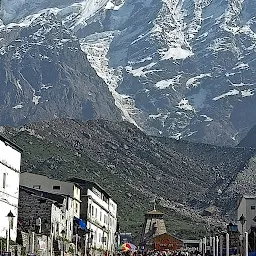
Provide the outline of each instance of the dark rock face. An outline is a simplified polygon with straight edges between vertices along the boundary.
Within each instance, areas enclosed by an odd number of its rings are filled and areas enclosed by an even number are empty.
[[[72,31],[68,30],[55,15],[42,15],[31,23],[29,27],[17,27],[9,32],[2,31],[1,37],[5,38],[6,42],[2,44],[0,60],[0,78],[1,90],[0,94],[1,104],[0,110],[1,120],[1,124],[7,124],[16,125],[26,123],[37,120],[47,120],[58,117],[74,117],[87,120],[91,119],[104,118],[110,120],[120,120],[121,116],[118,109],[116,107],[112,96],[103,80],[99,78],[94,70],[90,65],[80,47],[79,41],[72,35]]]
[[[237,147],[252,148],[256,148],[256,126],[254,126],[247,134],[239,143],[237,146]]]

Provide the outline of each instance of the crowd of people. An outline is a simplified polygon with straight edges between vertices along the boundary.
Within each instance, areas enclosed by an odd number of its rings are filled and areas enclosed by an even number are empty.
[[[161,251],[157,250],[144,250],[142,251],[138,250],[132,251],[118,252],[116,256],[201,256],[201,254],[196,248],[192,248],[192,249],[181,250],[175,251],[165,250]]]

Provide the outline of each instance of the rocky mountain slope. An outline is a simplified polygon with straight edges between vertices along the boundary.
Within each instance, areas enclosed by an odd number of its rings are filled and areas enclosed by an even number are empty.
[[[119,205],[119,214],[123,231],[139,230],[139,226],[143,220],[143,213],[151,208],[150,203],[153,199],[159,199],[159,208],[166,212],[166,218],[170,231],[180,236],[189,237],[195,237],[195,232],[200,232],[214,225],[229,221],[234,215],[236,203],[241,193],[255,193],[255,173],[254,175],[256,149],[215,147],[204,144],[196,144],[179,140],[149,136],[127,122],[114,122],[98,120],[85,122],[76,120],[62,119],[56,119],[52,121],[45,121],[16,128],[6,127],[1,127],[1,133],[9,138],[24,149],[22,165],[22,170],[44,174],[53,177],[63,179],[73,177],[79,177],[95,181],[102,185],[112,195]],[[209,209],[213,209],[213,216],[205,217],[203,213]]]
[[[254,81],[255,71],[255,36],[256,22],[255,18],[256,2],[249,0],[93,0],[50,0],[2,0],[0,15],[2,20],[0,49],[1,81],[1,124],[21,124],[29,121],[46,119],[53,116],[89,119],[97,117],[114,120],[118,120],[120,116],[150,134],[166,136],[219,145],[236,145],[255,124],[255,85]]]
[[[0,45],[0,80],[1,88],[0,95],[1,103],[0,112],[2,124],[10,124],[14,125],[26,123],[37,120],[46,120],[58,117],[74,117],[80,119],[104,118],[110,120],[121,120],[121,115],[119,109],[114,105],[114,100],[105,83],[102,79],[98,77],[95,71],[90,65],[80,46],[78,39],[73,35],[72,31],[64,26],[61,21],[55,15],[44,13],[38,18],[34,17],[26,21],[22,24],[12,24],[8,27],[2,26],[0,30],[0,36],[1,40]]]
[[[1,94],[1,124],[18,124],[33,120],[43,119],[54,116],[88,119],[97,117],[118,120],[120,116],[150,134],[166,136],[219,145],[236,145],[255,124],[255,96],[254,91],[255,61],[255,36],[256,22],[254,16],[256,8],[256,2],[249,0],[93,0],[50,0],[2,0],[0,16],[3,22],[1,28],[1,56],[0,60],[2,85]]]

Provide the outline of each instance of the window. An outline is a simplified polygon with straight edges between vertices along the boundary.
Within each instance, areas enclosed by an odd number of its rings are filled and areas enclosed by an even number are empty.
[[[92,206],[92,213],[91,211],[93,217],[94,215],[94,206]]]
[[[56,190],[60,190],[60,186],[53,186],[53,189]]]
[[[251,210],[255,210],[255,206],[251,206]]]
[[[95,208],[95,216],[97,219],[97,208]]]
[[[3,188],[6,188],[6,179],[7,173],[3,173]]]
[[[78,212],[78,204],[79,203],[75,202],[75,210],[77,214]]]
[[[41,189],[41,185],[33,185],[33,188],[36,189]]]
[[[66,202],[66,210],[70,209],[69,208],[69,199],[67,197]]]
[[[89,204],[89,217],[91,214],[91,204]]]
[[[102,221],[102,212],[100,212],[100,221]]]

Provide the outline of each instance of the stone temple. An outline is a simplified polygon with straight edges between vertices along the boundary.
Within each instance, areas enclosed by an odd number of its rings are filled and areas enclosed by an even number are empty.
[[[151,211],[150,211],[145,214],[145,220],[143,225],[142,230],[140,241],[140,245],[145,247],[146,248],[150,248],[152,244],[153,239],[158,236],[166,233],[166,228],[165,223],[163,217],[164,215],[165,214],[155,209]]]

